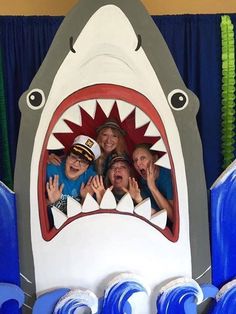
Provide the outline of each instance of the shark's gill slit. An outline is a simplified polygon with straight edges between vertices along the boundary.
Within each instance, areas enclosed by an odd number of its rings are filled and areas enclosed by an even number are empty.
[[[102,97],[90,98],[86,99],[82,97],[69,97],[59,105],[49,125],[41,158],[42,164],[42,172],[39,167],[39,173],[44,173],[44,178],[40,179],[41,193],[39,192],[39,206],[41,221],[41,225],[43,237],[47,240],[52,239],[60,230],[64,228],[73,221],[87,216],[107,213],[111,214],[126,215],[132,216],[136,219],[141,219],[159,231],[167,238],[172,241],[176,241],[178,237],[179,211],[175,172],[164,126],[159,115],[155,112],[156,117],[153,118],[153,114],[145,111],[148,104],[142,103],[142,95],[141,100],[133,101],[132,92],[130,98],[124,93],[127,100],[120,100],[118,96],[114,97],[110,96],[109,100]],[[108,118],[115,118],[127,134],[126,140],[129,152],[131,153],[136,144],[145,143],[151,144],[153,150],[157,151],[161,165],[171,170],[174,204],[174,215],[175,219],[172,225],[168,225],[167,222],[163,223],[163,218],[146,217],[142,207],[148,206],[148,202],[139,207],[135,206],[131,212],[123,212],[119,210],[121,206],[118,202],[116,209],[103,209],[90,198],[86,200],[86,206],[83,204],[76,203],[69,199],[67,203],[67,210],[66,215],[53,207],[51,211],[54,221],[54,227],[49,228],[50,215],[46,203],[45,190],[45,184],[46,168],[48,152],[57,149],[62,149],[67,152],[75,137],[80,134],[86,134],[96,139],[96,128]],[[108,111],[108,103],[114,103]],[[75,113],[78,115],[76,118]]]
[[[71,52],[76,53],[76,51],[73,46],[74,44],[73,40],[73,36],[72,35],[69,39],[69,45]]]
[[[138,51],[140,48],[142,44],[142,38],[140,34],[138,34],[137,37],[137,45],[135,49],[135,51]]]

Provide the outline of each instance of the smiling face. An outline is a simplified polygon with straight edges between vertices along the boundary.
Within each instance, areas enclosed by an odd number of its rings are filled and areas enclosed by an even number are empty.
[[[106,154],[109,154],[116,149],[119,142],[120,136],[118,133],[118,132],[111,128],[105,128],[101,130],[98,137],[98,141],[100,146]]]
[[[134,150],[133,155],[133,160],[134,166],[137,172],[145,179],[147,178],[147,169],[150,164],[155,162],[157,158],[144,148],[138,148]]]
[[[109,170],[108,176],[112,186],[113,186],[113,188],[118,190],[122,190],[122,188],[127,188],[128,186],[128,181],[130,174],[130,168],[128,164],[126,162],[122,161],[118,161],[114,163],[113,163]]]
[[[90,164],[83,159],[79,158],[80,157],[76,155],[71,153],[71,154],[67,156],[65,166],[65,173],[68,179],[73,180],[75,180],[88,169],[89,165]]]

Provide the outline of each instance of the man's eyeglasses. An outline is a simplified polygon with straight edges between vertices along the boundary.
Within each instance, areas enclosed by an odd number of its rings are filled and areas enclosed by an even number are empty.
[[[72,154],[71,153],[68,157],[70,158],[71,162],[75,164],[76,163],[78,162],[81,167],[85,167],[85,166],[89,165],[89,162],[85,160],[80,158],[76,155]]]

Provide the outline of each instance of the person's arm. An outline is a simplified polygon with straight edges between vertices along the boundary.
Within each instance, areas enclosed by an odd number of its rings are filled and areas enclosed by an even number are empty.
[[[172,222],[173,220],[173,200],[169,200],[160,192],[155,183],[155,180],[157,172],[157,168],[155,168],[154,164],[150,164],[150,165],[147,170],[147,184],[150,191],[155,201],[160,209],[166,209],[168,217]],[[156,212],[153,208],[152,213],[153,214]]]
[[[50,153],[48,156],[48,160],[47,162],[48,164],[52,164],[58,166],[61,164],[62,160],[65,156],[65,154],[61,155],[58,155],[54,153]]]

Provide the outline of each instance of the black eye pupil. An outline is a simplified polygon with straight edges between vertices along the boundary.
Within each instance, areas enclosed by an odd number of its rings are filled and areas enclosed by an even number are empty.
[[[29,101],[32,106],[37,107],[41,105],[43,99],[41,94],[38,92],[32,92],[29,96]]]
[[[171,103],[173,107],[178,108],[182,108],[185,104],[187,100],[185,95],[182,93],[178,92],[173,95],[172,95],[171,99]]]

